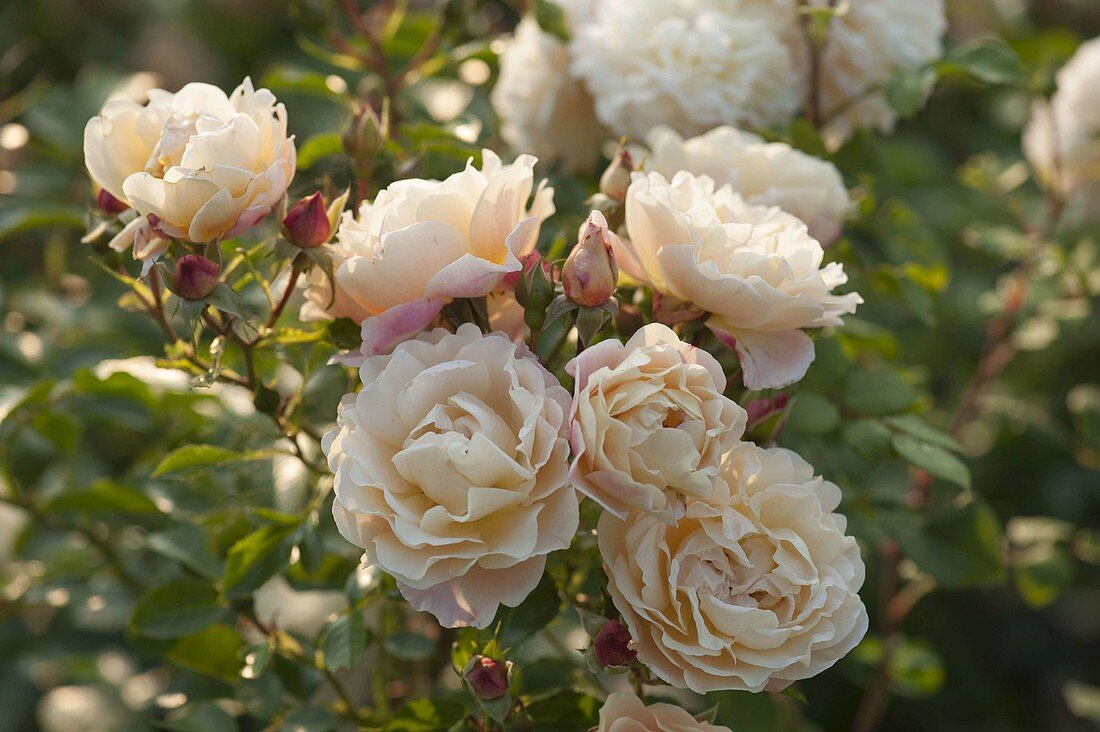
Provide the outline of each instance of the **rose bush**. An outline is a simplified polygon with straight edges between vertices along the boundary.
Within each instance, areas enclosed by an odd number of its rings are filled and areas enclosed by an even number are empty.
[[[635,730],[1065,728],[1091,709],[1088,600],[1098,540],[1089,524],[1100,397],[1085,368],[1096,347],[1097,227],[1087,214],[1095,182],[1090,97],[1095,47],[1065,29],[1033,32],[1061,10],[1002,3],[955,6],[945,45],[945,2],[745,0],[478,0],[432,3],[289,0],[289,14],[184,0],[47,16],[31,2],[6,6],[0,137],[0,524],[3,725],[54,732],[88,729]],[[231,95],[190,79],[241,79],[258,73]],[[100,54],[155,71],[116,77]],[[977,674],[974,658],[1012,673]]]

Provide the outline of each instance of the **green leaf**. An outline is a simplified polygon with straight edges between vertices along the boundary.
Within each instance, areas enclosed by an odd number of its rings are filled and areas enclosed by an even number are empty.
[[[201,528],[192,524],[180,524],[169,529],[148,535],[146,545],[155,552],[181,563],[193,571],[209,579],[216,579],[221,576],[223,570],[221,564],[211,551],[207,543],[207,536]]]
[[[323,653],[325,665],[332,670],[355,667],[366,644],[367,636],[361,612],[353,610],[348,613],[340,616],[326,627],[320,641],[320,647]]]
[[[395,713],[388,721],[383,729],[387,732],[444,732],[466,715],[466,708],[458,703],[434,699],[418,699],[407,704]]]
[[[304,142],[298,152],[297,161],[298,169],[305,170],[313,166],[322,158],[342,154],[344,149],[340,134],[336,132],[315,134]]]
[[[948,66],[953,65],[963,70],[975,79],[988,84],[1003,85],[1017,84],[1022,81],[1024,73],[1020,58],[1014,50],[1001,40],[995,39],[977,39],[956,47],[948,54],[945,62]]]
[[[158,464],[151,476],[155,478],[169,473],[217,466],[229,463],[262,460],[272,457],[274,453],[269,450],[263,450],[240,452],[213,445],[196,444],[183,446],[172,451]]]
[[[501,642],[504,647],[514,647],[532,637],[549,624],[558,615],[561,605],[561,600],[554,581],[549,573],[544,573],[537,587],[515,608],[502,607],[498,617],[502,625]]]
[[[217,623],[230,620],[231,612],[227,604],[219,598],[216,588],[208,582],[196,579],[181,579],[153,589],[143,594],[136,607],[130,621],[135,631],[146,637],[160,639],[177,638],[197,632]]]
[[[963,461],[941,447],[923,442],[903,434],[895,434],[892,439],[892,445],[900,456],[915,467],[925,470],[935,476],[951,482],[969,490],[971,482],[969,469]]]
[[[897,71],[887,83],[884,90],[886,98],[892,109],[903,119],[916,114],[922,107],[937,79],[938,74],[933,68],[910,69],[902,68]]]
[[[883,370],[873,371],[860,371],[850,374],[845,384],[844,393],[844,403],[858,412],[872,416],[880,416],[899,413],[911,406],[918,398],[918,392],[899,375],[891,370]]]
[[[178,732],[236,732],[239,728],[232,716],[211,700],[186,705],[180,709],[179,716],[171,720],[155,722],[158,728]]]
[[[1003,582],[1005,575],[1004,557],[1005,549],[1001,526],[994,512],[984,503],[970,495],[961,504],[954,504],[924,517],[902,512],[883,513],[882,517],[901,545],[903,552],[942,586],[949,589],[959,589]]]
[[[202,675],[218,679],[232,684],[237,682],[240,665],[239,652],[243,644],[235,629],[227,625],[218,624],[178,640],[166,654],[166,658],[176,665]]]
[[[1019,595],[1029,607],[1037,609],[1048,606],[1057,600],[1072,583],[1076,574],[1076,568],[1073,560],[1063,548],[1054,546],[1045,546],[1033,551],[1025,552],[1022,558],[1013,562],[1012,573],[1013,583]]]
[[[398,631],[388,635],[383,642],[384,649],[391,655],[405,661],[420,661],[431,657],[435,652],[435,644],[429,639],[421,635],[405,631]]]
[[[560,5],[550,0],[535,0],[534,7],[534,16],[540,28],[545,32],[568,42],[570,34],[566,17],[564,11]]]
[[[791,408],[788,420],[788,427],[800,433],[808,435],[819,435],[826,434],[834,430],[840,425],[841,419],[839,410],[832,402],[820,395],[808,392],[798,394]]]
[[[867,418],[846,423],[841,430],[841,437],[846,443],[867,460],[878,460],[893,456],[891,445],[891,432],[879,420]]]
[[[931,426],[919,416],[911,414],[886,417],[883,422],[890,427],[905,433],[914,439],[955,452],[961,451],[961,446],[953,437]]]
[[[233,544],[228,553],[222,584],[222,594],[231,599],[246,597],[272,577],[285,569],[289,564],[296,526],[268,525],[257,530]]]
[[[281,727],[281,732],[329,732],[338,728],[339,718],[325,709],[311,706],[297,710],[284,721]]]
[[[151,499],[135,489],[117,484],[109,480],[101,480],[86,488],[64,493],[49,501],[44,508],[47,512],[64,513],[150,515],[161,513]]]

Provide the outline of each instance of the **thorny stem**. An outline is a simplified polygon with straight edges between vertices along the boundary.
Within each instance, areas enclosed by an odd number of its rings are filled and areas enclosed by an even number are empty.
[[[1012,337],[1027,300],[1035,265],[1045,249],[1044,243],[1057,229],[1065,205],[1053,195],[1048,194],[1046,221],[1042,227],[1030,232],[1036,243],[1007,276],[1008,286],[1002,311],[987,324],[983,349],[976,369],[962,396],[948,432],[958,440],[981,414],[981,396],[1002,375],[1017,353]],[[903,586],[898,585],[898,569],[902,554],[896,542],[888,539],[879,548],[882,566],[879,627],[883,642],[882,655],[875,669],[871,684],[863,695],[852,728],[852,732],[873,732],[879,728],[885,715],[889,699],[891,661],[901,641],[900,628],[909,613],[923,595],[933,588],[930,581],[919,577]],[[928,472],[914,468],[906,501],[911,508],[919,510],[927,504],[934,479]]]

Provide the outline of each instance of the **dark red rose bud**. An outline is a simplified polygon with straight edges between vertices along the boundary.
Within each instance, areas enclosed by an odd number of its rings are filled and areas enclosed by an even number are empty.
[[[789,399],[787,393],[780,393],[773,396],[753,401],[744,406],[748,416],[747,423],[750,427],[763,421],[775,414],[786,409]]]
[[[332,227],[328,216],[326,203],[320,191],[302,199],[292,207],[282,222],[285,234],[292,243],[303,249],[315,248],[329,241],[332,233]]]
[[[200,255],[189,254],[180,257],[175,266],[175,283],[174,292],[182,298],[189,300],[200,300],[210,295],[216,288],[219,282],[219,266],[214,262]]]
[[[624,666],[632,664],[636,659],[637,653],[629,647],[631,639],[628,629],[618,620],[610,620],[599,630],[593,641],[593,652],[599,664],[605,667]]]
[[[96,204],[100,210],[109,215],[115,215],[124,211],[130,206],[118,199],[105,189],[101,188],[96,195]]]
[[[507,693],[509,688],[509,675],[507,665],[501,662],[485,656],[474,656],[464,669],[464,678],[477,698],[483,700],[497,699]]]

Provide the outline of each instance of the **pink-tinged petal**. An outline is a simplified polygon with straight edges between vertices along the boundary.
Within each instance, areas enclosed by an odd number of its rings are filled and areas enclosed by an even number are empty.
[[[645,271],[630,240],[616,236],[611,237],[612,246],[617,264],[620,270],[639,282],[647,283],[651,281]]]
[[[486,295],[498,286],[507,273],[521,271],[523,265],[509,252],[504,263],[499,265],[467,253],[442,269],[431,277],[424,290],[425,296],[431,298],[472,298]]]
[[[500,604],[512,607],[518,606],[537,586],[545,566],[545,556],[537,556],[508,568],[487,570],[475,564],[464,576],[419,591],[398,580],[398,589],[415,609],[433,614],[443,627],[473,627],[481,629],[490,626]]]
[[[378,315],[369,317],[362,322],[362,341],[361,352],[364,358],[388,353],[398,344],[425,329],[433,322],[448,300],[438,298],[422,298],[411,302],[395,306]]]
[[[711,319],[708,326],[720,342],[736,351],[742,367],[744,384],[750,390],[772,389],[787,386],[799,380],[804,376],[815,356],[813,340],[803,331],[798,330],[767,332],[738,330],[734,333],[725,330]]]
[[[146,240],[151,236],[151,226],[145,216],[137,216],[124,227],[108,244],[109,248],[117,252],[122,252],[132,248],[134,245],[139,233],[143,231],[143,235]]]
[[[611,368],[617,365],[623,358],[624,345],[616,339],[608,339],[586,349],[566,364],[566,372],[575,380],[577,393],[587,388],[589,376],[602,368]]]
[[[233,238],[263,221],[270,214],[272,210],[271,206],[265,205],[256,205],[245,209],[241,214],[234,227],[225,234],[225,238]]]

